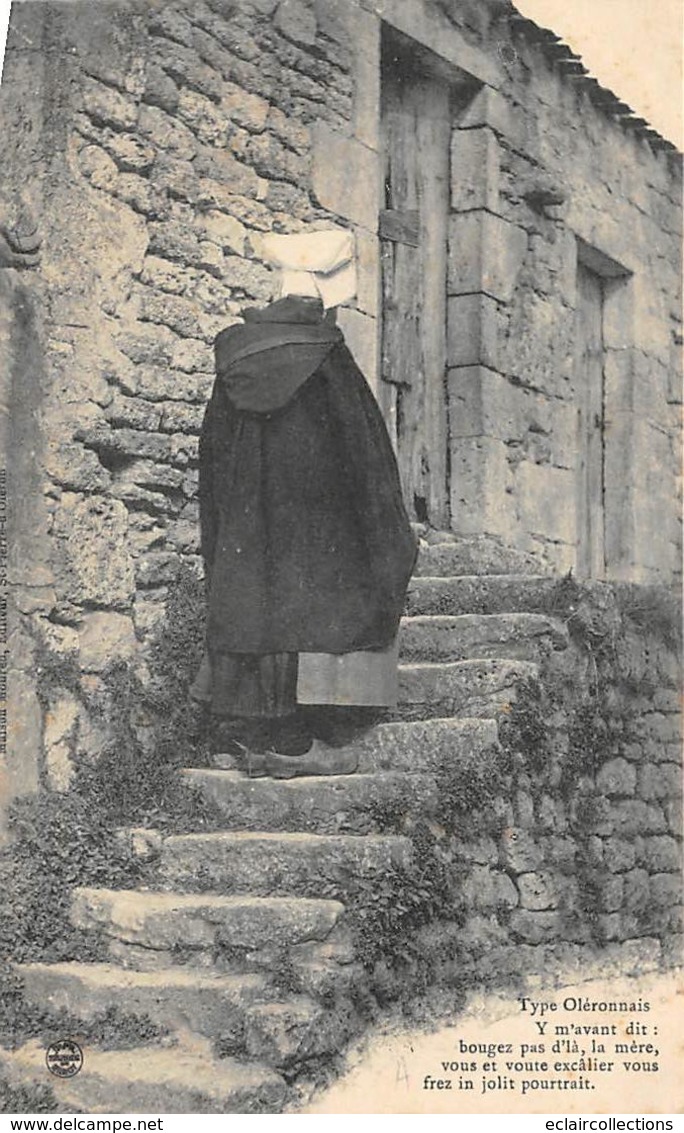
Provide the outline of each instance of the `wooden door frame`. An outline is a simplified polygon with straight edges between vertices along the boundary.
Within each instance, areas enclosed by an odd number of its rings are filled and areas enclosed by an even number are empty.
[[[603,328],[604,316],[604,278],[578,259],[577,268],[577,300],[575,318],[575,334],[577,429],[576,525],[576,572],[579,577],[600,579],[606,576],[606,510],[605,489],[606,471],[605,448],[606,439],[605,412],[605,348]]]
[[[441,154],[434,179],[423,176],[423,167],[418,162],[416,192],[423,207],[384,207],[379,214],[378,235],[381,251],[382,309],[380,313],[381,372],[379,378],[379,399],[400,460],[397,414],[398,397],[392,393],[392,380],[387,378],[386,314],[393,300],[388,285],[393,264],[392,245],[402,245],[417,249],[422,307],[420,314],[419,355],[425,383],[425,402],[420,424],[429,458],[425,504],[429,522],[442,528],[450,526],[450,466],[447,341],[448,321],[448,229],[451,203],[451,136],[456,120],[456,91],[470,99],[480,86],[472,77],[390,26],[383,23],[381,61],[381,140],[382,166],[386,178],[389,160],[386,93],[389,74],[393,74],[394,86],[400,85],[404,66],[419,110],[422,105],[426,112],[418,116],[417,145]],[[429,219],[438,213],[443,216],[443,234]],[[428,113],[433,90],[437,95],[435,116]],[[384,206],[393,204],[384,198]],[[413,509],[413,499],[406,502]]]
[[[633,576],[636,539],[632,468],[633,416],[630,403],[633,377],[632,272],[617,260],[576,236],[576,275],[582,269],[590,272],[600,280],[602,293],[601,326],[603,345],[602,379],[603,383],[603,485],[603,571],[598,577],[628,579]],[[606,370],[610,358],[612,381],[607,381]],[[578,553],[580,534],[578,513],[577,533]]]

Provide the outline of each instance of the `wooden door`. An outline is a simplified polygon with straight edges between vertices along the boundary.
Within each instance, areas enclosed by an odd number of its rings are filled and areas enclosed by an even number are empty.
[[[577,288],[575,364],[577,399],[578,444],[577,513],[577,574],[582,577],[599,578],[605,577],[604,427],[605,423],[604,402],[603,283],[601,277],[580,263],[578,267]]]
[[[448,441],[446,375],[447,230],[449,205],[450,95],[447,81],[426,74],[412,73],[410,61],[406,57],[383,69],[383,132],[385,163],[385,208],[380,218],[383,273],[382,390],[383,406],[396,447],[406,504],[414,519],[448,527]]]

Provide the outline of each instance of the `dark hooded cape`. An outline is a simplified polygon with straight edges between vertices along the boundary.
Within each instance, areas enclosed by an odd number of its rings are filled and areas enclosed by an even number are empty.
[[[346,652],[386,647],[396,635],[416,552],[415,540],[404,508],[396,462],[380,410],[339,329],[325,321],[320,301],[287,297],[262,310],[245,311],[246,324],[225,329],[216,339],[216,383],[204,418],[200,440],[200,508],[202,547],[208,581],[207,646],[214,653]]]

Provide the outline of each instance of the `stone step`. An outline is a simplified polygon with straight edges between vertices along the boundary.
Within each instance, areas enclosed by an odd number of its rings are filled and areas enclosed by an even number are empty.
[[[443,615],[519,613],[540,613],[553,614],[562,580],[554,576],[516,574],[495,576],[478,575],[413,577],[408,588],[406,610],[407,615]]]
[[[156,951],[179,949],[206,951],[231,949],[256,950],[267,945],[285,948],[306,941],[321,941],[327,938],[344,908],[338,901],[298,898],[177,894],[157,891],[78,888],[73,891],[71,911],[72,924],[83,929],[101,928],[106,935],[125,943]]]
[[[359,1028],[359,1020],[352,1005],[334,994],[339,988],[339,981],[333,986],[333,1000],[326,1008],[304,996],[294,997],[286,1001],[263,1004],[250,1013],[245,1026],[245,1045],[247,1053],[263,1061],[263,1052],[267,1052],[272,1064],[281,1069],[323,1055],[330,1057],[340,1053],[348,1040]]]
[[[522,681],[536,679],[539,674],[538,666],[532,662],[492,659],[450,662],[403,664],[399,666],[400,706],[437,705],[442,715],[491,716],[506,711],[515,699],[516,685]]]
[[[248,1010],[268,997],[269,981],[265,974],[249,973],[234,975],[225,973],[201,972],[181,967],[173,967],[151,972],[127,970],[115,965],[100,963],[81,963],[73,961],[52,964],[36,963],[16,965],[15,970],[23,979],[25,997],[30,1003],[53,1010],[64,1009],[87,1022],[115,1005],[127,1014],[149,1016],[154,1022],[171,1030],[187,1030],[206,1035],[219,1035],[233,1023],[244,1020]]]
[[[149,972],[126,969],[110,964],[63,963],[15,965],[15,970],[23,979],[25,998],[39,1008],[64,1009],[86,1023],[114,1007],[129,1015],[146,1016],[172,1032],[188,1032],[222,1040],[223,1045],[230,1044],[232,1053],[250,1057],[266,1065],[281,1067],[299,1057],[324,1053],[335,1048],[341,1039],[340,1027],[325,1017],[320,1005],[304,995],[281,996],[266,973],[248,973],[237,975],[210,970],[200,971],[178,967]]]
[[[383,830],[387,813],[406,814],[415,811],[428,811],[435,803],[436,781],[431,775],[395,773],[305,777],[291,780],[251,779],[236,771],[189,769],[184,773],[188,781],[217,807],[229,829],[259,831],[294,831],[327,834],[349,833],[366,834]]]
[[[308,940],[286,947],[277,941],[267,945],[222,948],[220,941],[214,949],[188,949],[178,945],[162,949],[151,949],[146,946],[111,937],[108,950],[111,963],[127,971],[156,972],[180,966],[193,971],[211,974],[263,974],[279,987],[282,982],[277,976],[281,971],[285,957],[288,973],[297,972],[296,990],[309,992],[308,985],[301,982],[299,975],[308,967],[315,964],[326,968],[331,975],[333,985],[342,966],[347,970],[355,961],[354,943],[347,928],[342,921],[324,941]],[[287,990],[292,990],[286,979],[285,986]]]
[[[376,725],[359,734],[352,744],[335,750],[345,754],[352,747],[358,759],[357,772],[403,771],[409,773],[433,771],[442,764],[490,747],[497,742],[497,725],[494,719],[466,719],[450,717],[442,719],[438,718],[415,722],[394,722]],[[232,755],[218,755],[213,756],[215,766],[224,770],[236,770]]]
[[[227,1058],[214,1058],[209,1042],[199,1038],[171,1047],[147,1046],[129,1050],[103,1050],[87,1046],[81,1071],[71,1078],[62,1079],[48,1075],[45,1066],[45,1048],[43,1043],[33,1040],[14,1052],[0,1051],[0,1072],[13,1087],[45,1086],[47,1078],[62,1111],[86,1113],[190,1113],[280,1113],[288,1100],[289,1090],[283,1077],[272,1069]]]
[[[404,617],[400,631],[400,656],[405,660],[428,661],[496,658],[534,660],[551,652],[567,648],[569,639],[567,628],[558,620],[544,615],[525,613],[501,614],[428,615]]]
[[[414,574],[421,576],[477,575],[490,576],[513,574],[524,575],[538,575],[544,572],[544,567],[537,557],[527,552],[505,547],[491,540],[443,535],[440,541],[421,542]],[[438,533],[433,533],[432,540],[440,540]]]
[[[388,869],[406,867],[410,859],[411,845],[407,838],[396,836],[370,835],[322,835],[306,833],[245,832],[240,831],[173,836],[165,839],[162,848],[160,871],[163,882],[184,891],[210,888],[218,892],[249,893],[261,896],[303,894],[322,897],[324,888],[334,885],[344,886],[351,877],[381,877]]]
[[[354,745],[359,755],[358,773],[389,771],[412,773],[433,772],[446,764],[491,748],[498,740],[498,731],[495,719],[465,719],[447,717],[408,722],[395,722],[378,725],[367,733]]]

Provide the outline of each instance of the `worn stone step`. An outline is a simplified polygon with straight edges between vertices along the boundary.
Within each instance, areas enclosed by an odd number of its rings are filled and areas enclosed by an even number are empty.
[[[354,745],[359,754],[358,773],[390,771],[412,773],[434,772],[444,765],[489,749],[498,742],[498,728],[494,718],[468,719],[450,717],[407,722],[395,722],[379,725],[367,733]]]
[[[540,613],[553,614],[562,580],[554,576],[516,574],[493,576],[476,575],[413,577],[407,589],[406,615],[444,615],[518,613]]]
[[[422,774],[395,773],[305,777],[292,780],[250,779],[239,772],[218,770],[190,769],[185,772],[188,781],[218,808],[228,828],[258,831],[309,831],[322,834],[353,833],[364,834],[385,829],[387,814],[430,809],[435,803],[436,787],[434,776]]]
[[[492,540],[444,535],[433,533],[432,540],[441,540],[420,543],[415,572],[417,576],[477,575],[538,575],[544,573],[544,567],[537,557],[527,552],[505,547]]]
[[[244,1036],[246,1053],[263,1061],[263,1052],[267,1052],[273,1065],[282,1069],[318,1056],[339,1053],[353,1033],[359,1029],[359,1019],[351,1003],[338,996],[325,1008],[306,996],[296,996],[283,1001],[259,1005],[246,1019]]]
[[[454,715],[491,716],[506,711],[515,697],[516,686],[522,681],[536,679],[539,674],[538,666],[532,662],[492,659],[434,663],[425,662],[399,665],[399,706],[437,705],[441,714]]]
[[[237,1022],[241,1024],[249,1010],[269,996],[269,980],[264,973],[231,974],[194,971],[188,968],[173,967],[151,972],[126,970],[116,965],[100,963],[81,963],[72,961],[52,964],[36,963],[16,965],[15,970],[23,979],[25,997],[30,1003],[55,1010],[63,1008],[84,1021],[90,1020],[115,1005],[127,1014],[147,1015],[155,1022],[172,1030],[185,1029],[206,1035],[218,1035]]]
[[[428,615],[404,617],[400,631],[400,656],[405,660],[425,661],[499,658],[510,659],[535,660],[551,652],[568,648],[568,629],[558,620],[545,615],[525,613],[501,614]]]
[[[379,877],[390,868],[404,868],[410,860],[411,845],[407,838],[396,836],[370,835],[322,835],[307,833],[246,832],[240,831],[173,836],[164,840],[159,871],[165,883],[186,891],[209,888],[219,892],[249,892],[255,895],[286,895],[306,893],[311,896],[325,896],[331,885],[345,886],[350,877]]]
[[[81,1071],[71,1078],[62,1079],[48,1075],[45,1066],[45,1048],[42,1042],[32,1041],[14,1052],[0,1051],[0,1072],[13,1087],[50,1085],[63,1111],[87,1113],[281,1113],[290,1093],[282,1075],[272,1069],[227,1058],[215,1059],[208,1041],[199,1038],[171,1047],[147,1046],[129,1050],[105,1051],[88,1045]]]
[[[308,940],[285,947],[277,941],[253,947],[248,945],[223,948],[219,943],[215,949],[185,949],[177,945],[162,949],[153,949],[113,937],[109,941],[109,955],[112,963],[126,970],[145,972],[158,972],[178,966],[187,966],[188,970],[213,974],[263,974],[280,986],[276,976],[286,956],[288,967],[299,972],[312,963],[320,964],[335,972],[339,966],[349,967],[355,960],[354,945],[347,926],[341,921],[324,941]],[[305,984],[300,988],[297,979],[297,990],[308,990]]]
[[[131,945],[162,951],[177,948],[194,950],[231,949],[257,949],[266,945],[284,948],[305,941],[326,939],[343,911],[343,906],[337,901],[300,898],[176,894],[156,891],[76,888],[72,896],[71,917],[74,926],[86,929],[100,928],[108,936]]]
[[[114,1006],[128,1015],[146,1016],[172,1032],[191,1032],[231,1043],[231,1052],[250,1057],[269,1066],[283,1066],[300,1057],[310,1057],[337,1048],[345,1036],[345,1018],[328,1019],[319,1003],[304,995],[282,994],[265,973],[248,972],[236,975],[213,970],[198,971],[177,966],[148,973],[109,964],[68,963],[15,965],[15,970],[23,979],[25,999],[39,1008],[64,1009],[86,1023]]]
[[[411,722],[393,722],[376,725],[359,734],[353,742],[339,751],[345,753],[352,747],[358,759],[357,773],[392,771],[414,773],[433,771],[443,764],[488,748],[497,742],[497,725],[494,719],[475,719],[447,717]],[[231,755],[216,755],[214,759],[215,766],[228,770],[236,769]]]
[[[317,999],[319,993],[308,985],[301,977],[312,965],[327,969],[333,988],[339,984],[340,974],[356,967],[356,944],[351,926],[342,918],[323,942],[313,939],[294,944],[286,949],[274,942],[252,949],[194,953],[192,957],[193,966],[217,972],[258,972],[267,976],[276,990],[275,999],[283,999],[296,992],[309,994]],[[122,945],[117,962],[134,947]],[[169,952],[169,962],[172,966],[176,961],[173,954]],[[139,957],[132,960],[132,966],[139,966]]]

